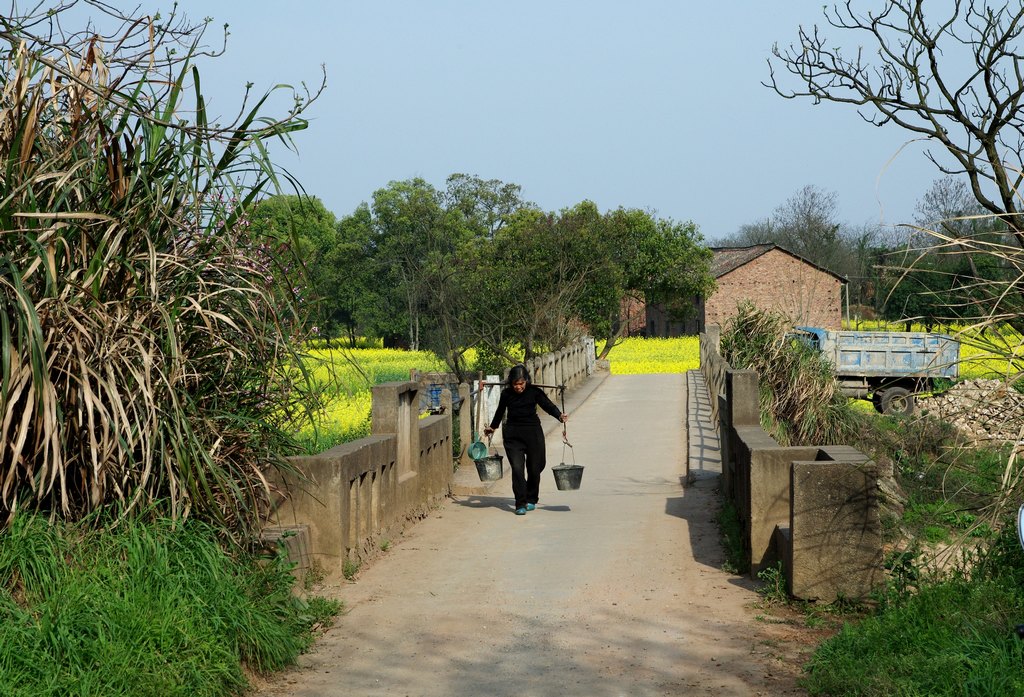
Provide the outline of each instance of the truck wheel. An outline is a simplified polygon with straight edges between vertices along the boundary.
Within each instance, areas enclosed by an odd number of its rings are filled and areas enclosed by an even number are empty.
[[[872,394],[871,402],[874,408],[878,413],[883,413],[882,403],[881,398],[882,392],[876,392]]]
[[[885,390],[882,394],[880,400],[881,410],[883,414],[908,415],[914,411],[915,401],[914,395],[908,389],[901,387],[892,387]]]

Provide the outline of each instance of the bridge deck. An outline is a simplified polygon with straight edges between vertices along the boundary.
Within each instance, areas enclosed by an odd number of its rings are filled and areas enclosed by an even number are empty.
[[[717,442],[692,422],[687,443],[686,375],[609,376],[579,407],[570,406],[569,436],[577,463],[586,466],[580,491],[559,491],[546,471],[538,510],[515,517],[507,475],[488,495],[458,496],[417,526],[353,582],[337,589],[348,610],[296,669],[263,690],[266,695],[412,695],[416,697],[541,696],[611,697],[680,694],[751,695],[784,693],[760,657],[754,656],[749,605],[755,598],[749,583],[721,571],[722,555],[714,522]],[[563,460],[560,431],[553,428],[547,442],[549,466]],[[683,488],[688,442],[692,469],[703,474]]]

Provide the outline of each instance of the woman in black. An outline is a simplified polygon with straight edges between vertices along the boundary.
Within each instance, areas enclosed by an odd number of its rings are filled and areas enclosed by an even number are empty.
[[[563,423],[567,421],[568,415],[561,412],[541,389],[531,384],[528,371],[524,365],[520,364],[510,369],[507,381],[509,386],[502,390],[496,412],[489,427],[484,428],[485,435],[490,436],[508,413],[502,431],[503,442],[512,472],[512,481],[516,515],[524,515],[535,508],[539,497],[540,476],[545,467],[545,440],[537,410],[538,406]]]

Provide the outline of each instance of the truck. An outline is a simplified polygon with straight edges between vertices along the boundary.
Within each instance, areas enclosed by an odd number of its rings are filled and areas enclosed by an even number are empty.
[[[941,381],[955,381],[958,376],[959,362],[959,342],[949,335],[923,332],[901,332],[830,330],[814,327],[796,327],[788,335],[822,354],[833,366],[843,394],[862,399],[870,398],[876,410],[886,414],[910,414],[915,410],[915,394],[934,391]]]

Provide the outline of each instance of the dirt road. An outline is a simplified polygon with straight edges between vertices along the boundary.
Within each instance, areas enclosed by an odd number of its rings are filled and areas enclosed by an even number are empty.
[[[553,477],[546,472],[538,508],[524,516],[513,516],[508,480],[494,491],[501,495],[453,499],[415,527],[351,582],[325,589],[344,600],[347,612],[295,669],[258,688],[257,694],[270,696],[551,697],[640,697],[670,695],[775,695],[804,693],[795,687],[793,658],[782,644],[785,625],[755,621],[757,596],[750,581],[721,572],[722,556],[714,516],[717,506],[712,477],[684,489],[685,408],[683,375],[611,376],[570,416],[569,433],[576,461],[586,467],[579,491],[557,491]],[[548,439],[549,466],[563,459],[560,431]]]

